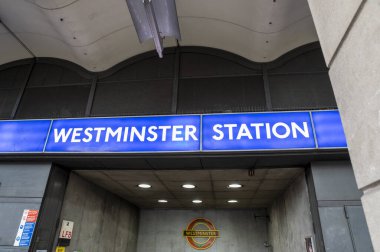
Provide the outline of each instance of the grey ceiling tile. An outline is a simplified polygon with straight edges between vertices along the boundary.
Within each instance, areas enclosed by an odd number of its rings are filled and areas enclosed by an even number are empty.
[[[231,169],[227,170],[211,170],[211,175],[213,180],[218,181],[232,181],[237,180],[235,181],[242,180],[257,180],[261,179],[265,177],[265,174],[262,174],[262,172],[255,172],[252,177],[249,174],[249,170],[247,169]]]
[[[183,182],[167,181],[163,181],[164,184],[169,190],[174,191],[212,191],[211,181],[196,181],[188,180],[190,181]],[[195,185],[197,187],[193,189],[186,189],[182,188],[182,185],[186,183],[190,183]]]
[[[59,165],[67,167],[80,168],[100,169],[104,169],[105,168],[103,164],[104,163],[99,162],[99,160],[91,158],[92,159],[87,158],[79,159],[70,159],[72,158],[68,159],[58,160],[56,161]]]
[[[259,190],[254,194],[253,199],[273,199],[277,197],[283,193],[285,192],[282,190]]]
[[[158,191],[149,190],[145,191],[138,191],[134,192],[134,194],[135,196],[140,198],[143,200],[149,199],[154,198],[152,199],[163,198],[169,198],[174,197],[169,192],[163,191]]]
[[[118,159],[112,158],[102,158],[100,162],[108,169],[133,169],[131,170],[140,169],[153,169],[149,165],[144,159],[140,158],[116,158]]]
[[[178,199],[187,199],[204,198],[212,198],[214,197],[212,192],[210,191],[203,192],[201,191],[194,191],[190,192],[184,191],[172,191],[172,194]]]
[[[118,181],[119,184],[128,189],[135,192],[150,191],[167,191],[165,187],[163,186],[161,182],[157,181],[148,181],[143,180],[139,181]],[[141,183],[147,183],[153,187],[147,189],[139,188],[137,185]]]
[[[295,177],[302,173],[302,168],[282,168],[278,169],[256,169],[253,177],[248,176],[248,171],[245,169],[229,170],[188,170],[184,171],[172,170],[157,171],[149,170],[101,170],[93,171],[83,170],[75,171],[87,180],[121,197],[135,205],[141,208],[178,209],[205,209],[216,208],[221,209],[264,208],[268,207],[272,204],[273,200],[282,195],[287,187]],[[234,182],[242,184],[244,187],[237,189],[228,189],[227,185]],[[188,190],[181,187],[183,183],[192,183],[196,185],[196,189]],[[148,183],[153,186],[149,189],[143,189],[136,187],[140,183]],[[169,203],[165,204],[160,204],[156,201],[161,198],[169,199]],[[199,205],[194,204],[190,201],[197,198],[203,200],[203,203]],[[229,199],[236,199],[240,202],[237,204],[229,204],[225,201]],[[209,181],[212,175],[213,181]]]
[[[227,168],[232,169],[246,169],[253,168],[256,162],[256,159],[252,157],[211,157],[209,158],[202,158],[202,163],[204,168],[207,169],[223,169]]]
[[[158,180],[153,171],[139,170],[127,170],[123,171],[117,170],[113,170],[111,171],[105,171],[105,175],[106,174],[111,178],[118,181],[136,181],[136,183],[139,183],[151,181],[156,181]]]
[[[251,199],[235,199],[238,200],[238,202],[236,203],[228,203],[228,200],[231,200],[229,199],[216,199],[215,202],[217,206],[220,205],[229,206],[240,207],[244,205],[245,207],[245,205],[249,205],[251,203]],[[235,198],[233,198],[230,199],[234,199]]]
[[[161,180],[166,181],[208,181],[210,180],[210,176],[209,171],[201,170],[175,170],[171,171],[165,170],[161,170],[163,171],[156,171],[156,174]]]
[[[215,208],[220,209],[246,209],[250,208],[250,205],[248,204],[217,204],[216,203]]]
[[[183,204],[178,201],[174,201],[170,202],[163,204],[158,203],[152,204],[152,208],[167,209],[179,208],[183,208],[184,207]]]
[[[147,160],[151,166],[155,169],[202,169],[202,166],[199,158],[149,158]]]
[[[88,180],[94,180],[109,179],[104,175],[103,171],[99,170],[76,170],[78,171],[73,171]]]
[[[254,170],[254,172],[253,177],[256,178],[262,179],[265,178],[266,175],[268,171],[268,169],[260,168],[258,168]]]
[[[199,199],[203,201],[201,204],[196,204],[192,203],[192,199],[181,199],[180,201],[184,207],[189,208],[195,209],[210,208],[215,207],[215,200],[211,198],[201,198]]]
[[[215,192],[215,195],[216,199],[250,199],[253,197],[254,193],[253,191],[235,191],[231,192]]]
[[[271,180],[265,179],[261,184],[259,187],[259,190],[281,190],[286,188],[291,182],[292,181],[288,179],[280,180],[281,179],[275,180]]]
[[[105,180],[98,180],[90,181],[97,185],[109,191],[114,192],[119,190],[123,190],[123,187],[117,183],[109,179]]]
[[[178,207],[182,207],[182,206],[181,202],[175,199],[166,199],[169,201],[166,203],[160,203],[159,204],[158,199],[150,198],[145,199],[139,198],[129,198],[128,200],[129,202],[138,206],[144,207],[157,208],[165,208]]]
[[[122,189],[120,190],[113,190],[112,193],[116,194],[125,199],[127,199],[137,197],[135,193],[131,192],[131,191],[126,189]]]
[[[256,180],[244,180],[246,181],[238,180],[226,180],[222,181],[213,181],[213,185],[214,191],[254,191],[259,187],[260,183],[260,181]],[[233,188],[235,189],[228,188],[228,185],[233,183],[237,183],[242,185],[242,187],[240,188]]]
[[[279,168],[277,169],[268,169],[265,179],[291,179],[296,177],[303,172],[303,168]]]

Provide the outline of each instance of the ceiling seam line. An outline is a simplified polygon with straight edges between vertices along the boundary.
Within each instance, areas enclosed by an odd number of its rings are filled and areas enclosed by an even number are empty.
[[[0,19],[0,22],[4,27],[11,35],[14,39],[16,39],[21,46],[34,58],[36,58],[36,56],[26,45],[10,28],[4,23],[4,21]]]
[[[344,43],[348,37],[351,32],[352,29],[359,17],[364,7],[367,2],[367,0],[362,0],[362,1],[359,6],[350,22],[341,39],[330,60],[330,61],[327,66],[330,69],[342,48]]]
[[[312,15],[310,14],[308,15],[303,17],[293,22],[288,25],[277,31],[271,32],[264,32],[252,29],[243,25],[229,21],[223,20],[224,19],[206,17],[194,16],[178,16],[178,18],[185,18],[200,19],[204,19],[216,21],[230,24],[250,31],[255,33],[269,35],[278,33],[282,32],[286,30],[292,26],[304,20],[312,17]]]
[[[185,204],[184,206],[183,204],[176,196],[166,185],[160,178],[157,174],[155,169],[154,171],[153,169],[153,173],[157,179],[169,193],[170,195],[171,193],[172,197],[178,201],[183,208],[186,208]]]
[[[136,196],[135,193],[125,186],[122,184],[118,182],[120,181],[115,180],[104,171],[101,170],[100,173],[102,174],[112,181],[116,184],[120,186],[125,190],[131,194],[132,195]],[[117,195],[121,197],[123,196]],[[127,199],[126,200],[129,202]]]
[[[44,7],[43,6],[31,1],[32,0],[25,0],[28,2],[33,5],[37,6],[39,8],[44,10],[48,10],[50,11],[62,9],[71,5],[79,1],[80,0],[75,0],[72,2],[65,5],[54,8],[50,8]]]

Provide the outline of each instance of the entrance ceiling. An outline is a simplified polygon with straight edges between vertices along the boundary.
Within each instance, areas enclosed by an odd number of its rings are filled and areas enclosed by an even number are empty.
[[[125,0],[0,0],[0,18],[30,50],[36,57],[54,57],[68,60],[78,64],[91,71],[103,71],[132,56],[154,49],[153,42],[139,43]],[[203,46],[221,49],[237,54],[256,62],[264,62],[271,61],[285,53],[297,47],[318,40],[308,5],[306,0],[176,0],[182,39],[179,45],[192,46]],[[0,23],[0,64],[20,59],[32,57],[30,53],[21,46]],[[165,46],[175,46],[176,42],[172,39],[165,39]]]
[[[270,206],[271,202],[283,193],[286,188],[302,173],[303,168],[278,168],[274,169],[258,169],[254,170],[254,174],[250,176],[247,169],[225,170],[119,170],[100,170],[96,171],[92,170],[80,170],[74,171],[86,179],[114,193],[141,208],[174,208],[178,209],[209,208],[257,208]],[[228,184],[237,183],[244,187],[234,189],[227,188]],[[184,189],[181,185],[189,183],[195,185],[196,189]],[[139,188],[137,185],[142,183],[150,184],[152,187],[148,189]],[[195,199],[203,200],[202,204],[195,204],[191,202]],[[158,202],[159,199],[165,199],[169,202],[163,204]],[[233,204],[226,202],[229,200],[237,200],[238,202]]]

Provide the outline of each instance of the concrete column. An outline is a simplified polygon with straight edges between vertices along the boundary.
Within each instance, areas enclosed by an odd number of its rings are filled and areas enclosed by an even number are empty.
[[[380,251],[380,228],[378,222],[380,218],[380,13],[380,0],[330,0],[326,1],[316,0],[308,0],[327,65],[330,69],[329,73],[339,109],[341,113],[355,175],[359,189],[363,191],[362,201],[371,236],[375,251]]]

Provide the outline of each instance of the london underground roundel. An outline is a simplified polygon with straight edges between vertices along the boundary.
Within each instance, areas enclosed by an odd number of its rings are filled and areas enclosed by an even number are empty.
[[[187,227],[183,234],[187,241],[191,247],[197,250],[205,250],[211,247],[219,236],[219,232],[215,227],[212,222],[206,219],[202,218],[198,218],[193,220],[192,220]]]

